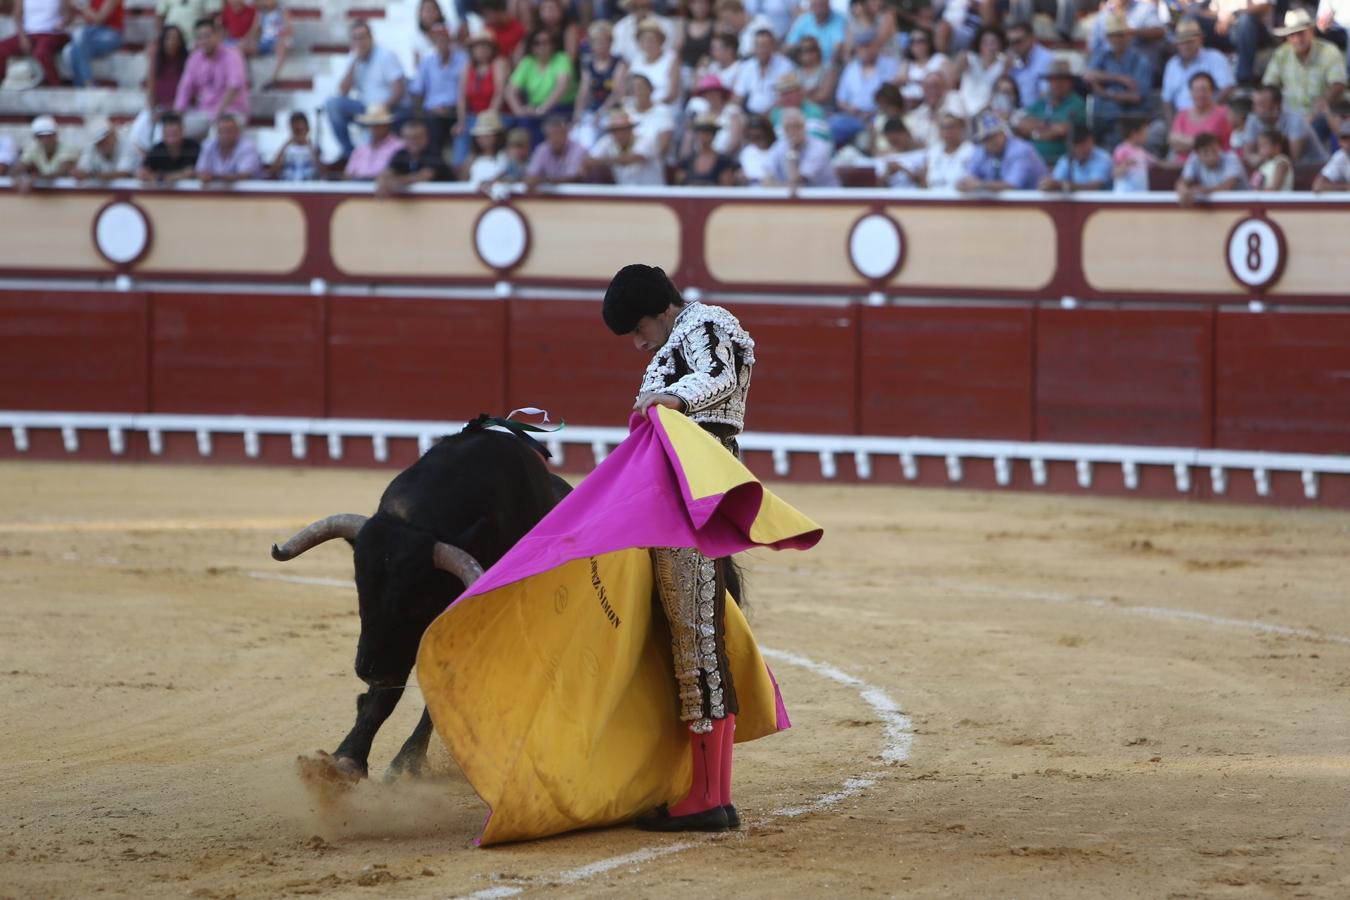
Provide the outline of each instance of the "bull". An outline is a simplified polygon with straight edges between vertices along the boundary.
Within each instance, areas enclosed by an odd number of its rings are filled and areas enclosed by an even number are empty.
[[[370,688],[358,698],[355,724],[333,753],[300,760],[303,770],[318,766],[323,777],[352,783],[368,775],[370,749],[376,734],[398,704],[414,666],[421,637],[433,620],[487,568],[496,562],[571,490],[568,483],[548,471],[542,448],[526,436],[486,429],[483,416],[458,434],[442,439],[388,484],[373,515],[339,514],[314,522],[271,551],[274,560],[287,561],[326,541],[341,538],[352,544],[360,623],[354,672]],[[432,731],[431,717],[424,707],[421,718],[387,770],[386,779],[422,771]]]

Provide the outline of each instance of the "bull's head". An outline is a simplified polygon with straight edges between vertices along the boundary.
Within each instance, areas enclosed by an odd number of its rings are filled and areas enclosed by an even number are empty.
[[[356,541],[369,519],[357,514],[339,514],[316,521],[279,546],[273,544],[272,557],[279,561],[288,561],[322,542],[339,538],[352,542],[356,550],[356,577],[362,625],[356,660],[356,675],[372,686],[403,685],[413,663],[422,633],[446,606],[447,573],[468,588],[483,572],[481,565],[468,553],[454,545],[436,540],[428,543],[391,540],[387,534],[368,535],[369,540]]]

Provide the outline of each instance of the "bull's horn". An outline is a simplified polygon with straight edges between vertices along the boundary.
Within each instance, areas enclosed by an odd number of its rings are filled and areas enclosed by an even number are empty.
[[[280,561],[288,561],[321,543],[337,538],[354,539],[367,520],[367,516],[356,514],[337,514],[317,521],[304,528],[280,546],[273,544],[271,554],[274,559]]]
[[[470,554],[459,548],[443,542],[436,542],[433,547],[433,565],[437,568],[445,571],[460,579],[467,588],[483,574],[483,568]]]

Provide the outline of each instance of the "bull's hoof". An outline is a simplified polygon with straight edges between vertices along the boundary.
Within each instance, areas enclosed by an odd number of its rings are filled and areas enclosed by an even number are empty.
[[[298,756],[296,761],[298,774],[303,782],[324,802],[332,802],[351,791],[359,782],[367,777],[366,767],[357,761],[346,757],[335,757],[320,749],[312,754]]]
[[[423,760],[401,760],[396,758],[385,771],[383,778],[384,783],[391,783],[406,778],[420,778],[423,773]]]

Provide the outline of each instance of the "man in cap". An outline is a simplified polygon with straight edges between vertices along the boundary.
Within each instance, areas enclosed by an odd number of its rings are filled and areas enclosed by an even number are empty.
[[[1157,0],[1107,0],[1094,21],[1092,34],[1088,42],[1089,55],[1095,54],[1109,47],[1108,32],[1113,18],[1117,17],[1123,20],[1137,43],[1159,44],[1166,35]],[[1150,52],[1145,54],[1151,59],[1157,55]]]
[[[1011,134],[1004,123],[992,113],[985,113],[977,119],[974,137],[976,149],[968,164],[967,173],[956,185],[958,190],[970,192],[985,192],[1009,190],[1034,190],[1047,173],[1046,164],[1032,144]]]
[[[375,43],[369,23],[359,19],[349,28],[351,52],[347,59],[345,73],[339,83],[336,95],[326,101],[326,111],[340,149],[340,159],[346,160],[355,152],[349,129],[353,121],[378,105],[391,115],[405,102],[406,83],[402,66],[394,52]],[[367,177],[373,178],[384,168],[382,164]]]
[[[1101,142],[1111,147],[1118,141],[1120,120],[1123,115],[1141,116],[1146,114],[1152,83],[1152,68],[1146,56],[1133,46],[1132,29],[1123,16],[1113,15],[1105,26],[1107,46],[1093,55],[1083,76],[1095,99],[1094,128]]]
[[[1345,91],[1347,82],[1346,60],[1340,50],[1330,42],[1315,37],[1313,19],[1304,8],[1294,8],[1285,13],[1283,27],[1276,29],[1275,34],[1286,40],[1271,56],[1262,79],[1263,84],[1282,88],[1284,107],[1311,121],[1325,115],[1330,105],[1336,102]]]
[[[1340,140],[1340,147],[1315,178],[1312,189],[1316,192],[1337,192],[1350,191],[1350,156],[1347,152],[1347,147],[1350,147],[1350,115],[1341,118],[1337,132]]]
[[[218,118],[215,129],[215,135],[204,142],[196,167],[198,176],[203,185],[215,183],[228,184],[260,177],[262,168],[260,156],[252,139],[243,133],[241,121],[233,114],[225,113]]]
[[[866,127],[866,122],[876,110],[875,94],[881,85],[896,79],[899,74],[899,65],[892,56],[880,57],[880,39],[876,30],[867,30],[856,35],[854,43],[854,58],[843,68],[836,91],[836,113],[829,119],[835,146],[841,146],[849,142]]]
[[[24,151],[18,162],[18,171],[21,175],[36,178],[55,178],[70,175],[75,163],[74,156],[69,147],[60,140],[55,119],[50,115],[43,114],[33,118],[30,129],[33,140]]]
[[[640,139],[636,135],[633,121],[624,111],[613,111],[606,124],[606,133],[595,145],[587,158],[587,168],[607,170],[615,184],[637,186],[660,186],[665,184],[665,174],[658,147],[652,136]]]
[[[354,120],[368,129],[368,140],[352,152],[344,169],[344,177],[350,180],[374,180],[385,170],[395,154],[404,146],[402,140],[394,135],[392,129],[394,118],[389,109],[381,105],[375,105]]]
[[[199,20],[196,27],[196,44],[186,63],[176,93],[174,108],[182,116],[185,130],[189,137],[200,138],[206,134],[219,116],[226,111],[247,119],[249,111],[248,75],[244,57],[237,47],[225,43],[222,27],[216,18]]]
[[[639,828],[658,831],[722,831],[740,826],[740,818],[731,802],[731,775],[737,699],[724,645],[726,588],[730,572],[728,561],[709,559],[693,548],[652,548],[651,553],[662,609],[669,625],[681,721],[687,723],[693,772],[689,794],[675,805],[660,808],[636,821]],[[727,451],[739,457],[737,437],[743,429],[754,357],[754,341],[733,315],[723,308],[684,300],[661,268],[631,264],[618,272],[607,289],[602,306],[603,321],[614,334],[629,338],[636,348],[653,356],[643,376],[634,409],[644,413],[658,405],[679,411],[713,435]]]
[[[1232,68],[1224,54],[1217,50],[1203,46],[1203,31],[1195,19],[1187,16],[1178,24],[1172,37],[1176,53],[1167,61],[1163,75],[1162,86],[1163,120],[1171,122],[1176,114],[1191,107],[1190,80],[1196,73],[1205,72],[1212,78],[1216,89],[1216,102],[1222,104],[1232,92],[1235,83]]]
[[[136,153],[130,142],[121,140],[119,134],[107,118],[98,118],[89,127],[90,142],[81,155],[75,167],[75,176],[81,179],[104,180],[131,177],[137,167]]]
[[[1111,154],[1096,145],[1091,132],[1084,123],[1074,124],[1067,141],[1069,150],[1058,159],[1051,174],[1043,179],[1039,186],[1042,191],[1053,192],[1096,191],[1111,189],[1113,163]]]
[[[1046,78],[1049,85],[1048,91],[1028,106],[1025,117],[1018,119],[1013,126],[1018,135],[1031,141],[1048,165],[1053,165],[1067,152],[1070,130],[1086,123],[1086,104],[1074,89],[1075,77],[1067,60],[1056,60]]]

